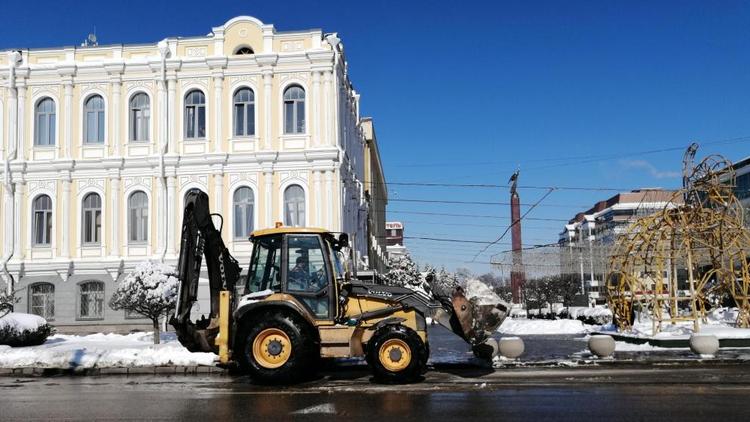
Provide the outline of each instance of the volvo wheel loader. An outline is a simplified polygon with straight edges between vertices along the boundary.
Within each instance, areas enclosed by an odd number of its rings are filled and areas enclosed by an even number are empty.
[[[240,282],[241,268],[225,246],[212,218],[221,217],[210,213],[207,194],[193,191],[187,196],[183,219],[178,267],[179,289],[175,313],[169,322],[174,326],[180,342],[191,351],[218,353],[220,364],[236,366],[262,382],[283,383],[297,380],[315,370],[320,358],[365,357],[376,379],[389,382],[408,382],[417,379],[425,371],[429,353],[426,318],[430,318],[446,327],[472,345],[477,355],[492,356],[484,342],[507,315],[505,304],[478,306],[466,298],[459,287],[447,295],[430,295],[405,288],[353,281],[344,268],[341,250],[348,247],[348,236],[314,228],[280,227],[252,232],[250,236],[253,248],[247,276]],[[198,287],[203,257],[207,268],[210,294],[210,316],[191,322],[191,311],[197,299]]]

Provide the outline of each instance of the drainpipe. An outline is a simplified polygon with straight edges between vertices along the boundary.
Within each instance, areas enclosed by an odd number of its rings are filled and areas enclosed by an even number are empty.
[[[16,68],[22,61],[22,57],[20,51],[10,51],[8,55],[9,70],[7,87],[11,93],[11,100],[9,106],[9,111],[8,146],[9,148],[7,156],[3,159],[4,177],[3,183],[6,196],[10,194],[12,201],[15,185],[12,180],[10,168],[10,161],[16,159],[17,155],[17,137],[18,111],[16,81]],[[12,275],[8,270],[7,265],[13,255],[15,236],[11,233],[9,247],[4,252],[2,260],[2,271],[8,281],[7,290],[7,294],[13,294],[14,280]],[[9,208],[7,206],[5,212],[15,213],[15,204]],[[11,220],[15,220],[16,216],[14,214]]]
[[[168,144],[169,129],[168,94],[166,76],[166,60],[170,53],[167,41],[162,39],[158,44],[161,60],[160,80],[162,91],[162,107],[164,110],[161,114],[163,118],[161,122],[161,140],[159,151],[159,173],[161,184],[161,193],[162,211],[164,226],[161,230],[163,230],[163,246],[160,252],[160,262],[163,262],[167,251],[168,235],[167,218],[169,205],[167,195],[167,185],[166,174],[164,164],[164,156],[167,150]],[[164,96],[168,97],[164,101]]]

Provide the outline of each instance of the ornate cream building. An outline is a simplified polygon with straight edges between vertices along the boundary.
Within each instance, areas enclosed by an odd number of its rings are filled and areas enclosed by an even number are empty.
[[[183,198],[190,189],[200,189],[210,196],[212,210],[224,216],[223,237],[243,267],[249,262],[250,246],[246,236],[253,229],[271,227],[278,221],[353,233],[360,257],[368,257],[368,203],[364,194],[365,152],[366,143],[360,123],[358,95],[349,81],[343,46],[337,36],[317,29],[282,33],[254,18],[240,16],[214,28],[208,36],[167,38],[155,44],[92,46],[11,51],[0,57],[1,204],[0,247],[2,258],[0,273],[8,288],[11,280],[21,301],[17,308],[43,315],[60,327],[142,323],[106,306],[116,281],[143,259],[161,259],[174,263],[178,252]]]

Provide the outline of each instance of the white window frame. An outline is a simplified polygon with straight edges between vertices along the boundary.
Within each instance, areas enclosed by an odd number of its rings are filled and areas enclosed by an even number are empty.
[[[89,146],[97,146],[106,144],[107,134],[107,103],[104,95],[97,92],[95,92],[86,96],[83,101],[82,112],[82,132],[83,144]],[[96,129],[97,139],[93,141],[89,141],[88,123],[89,113],[96,113]],[[88,106],[89,101],[93,100],[95,97],[99,97],[102,102],[102,110],[89,111]],[[101,123],[98,115],[101,112]],[[102,137],[102,138],[98,139],[100,132]],[[104,127],[99,127],[100,122]]]
[[[153,112],[151,96],[147,92],[138,90],[130,94],[127,104],[128,106],[128,142],[131,143],[139,143],[138,144],[151,142],[151,134],[152,110]],[[141,95],[145,96],[147,103],[147,107],[137,108],[142,114],[144,110],[148,110],[148,117],[145,118],[145,139],[140,139],[136,130],[134,130],[134,120],[138,118],[134,114],[134,109],[132,103],[136,97]],[[145,117],[141,117],[142,121]]]

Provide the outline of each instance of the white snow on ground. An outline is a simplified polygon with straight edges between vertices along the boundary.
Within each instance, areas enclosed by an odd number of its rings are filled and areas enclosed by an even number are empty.
[[[31,314],[11,312],[1,318],[0,319],[0,329],[4,329],[11,326],[15,331],[22,332],[26,330],[33,331],[46,324],[47,323],[45,319],[39,316]]]
[[[577,320],[562,319],[556,320],[530,319],[523,319],[519,318],[515,319],[507,318],[503,322],[497,331],[504,334],[521,335],[542,335],[571,334],[583,334],[600,329],[600,326],[587,325]]]
[[[750,329],[736,328],[733,325],[737,317],[737,312],[736,308],[721,308],[713,311],[708,314],[707,321],[700,323],[700,333],[705,334],[712,334],[720,339],[729,338],[750,338]],[[638,337],[648,337],[656,339],[688,339],[693,332],[693,323],[689,321],[679,322],[675,324],[665,323],[661,324],[661,331],[652,336],[653,330],[652,320],[642,314],[634,323],[631,331],[627,333],[620,333],[626,335],[632,335]]]
[[[43,345],[37,346],[12,348],[8,346],[0,346],[0,368],[36,367],[43,368],[78,368],[129,367],[173,365],[185,366],[200,365],[213,365],[216,355],[212,353],[192,353],[179,344],[174,333],[164,333],[161,338],[162,344],[153,345],[153,333],[146,332],[123,335],[115,334],[95,334],[83,336],[59,334],[49,337]]]

